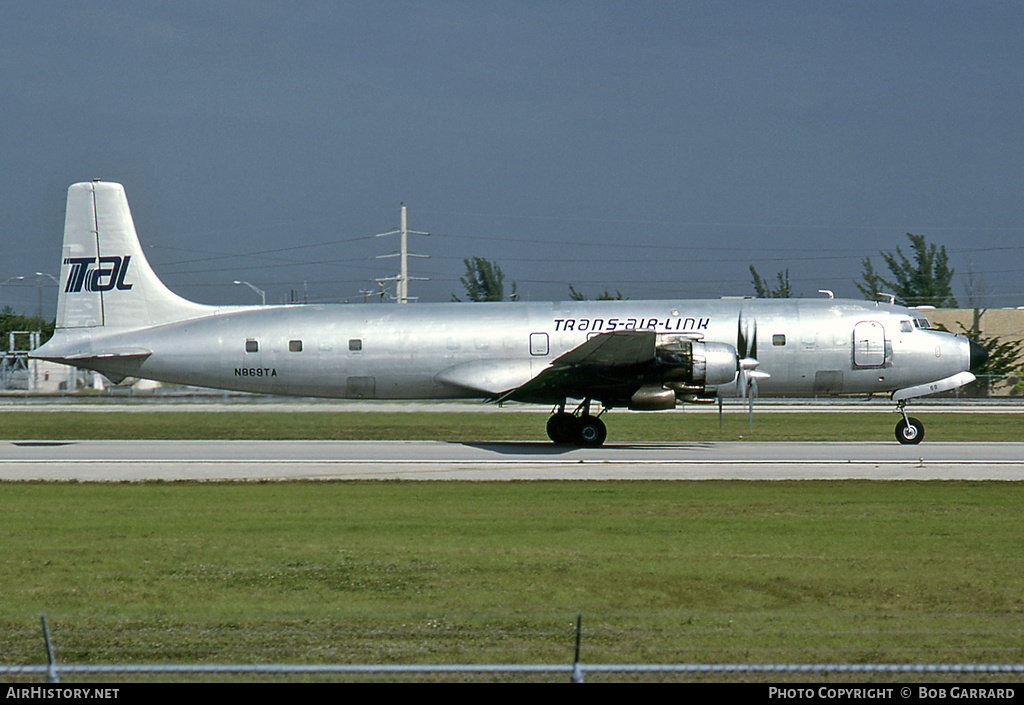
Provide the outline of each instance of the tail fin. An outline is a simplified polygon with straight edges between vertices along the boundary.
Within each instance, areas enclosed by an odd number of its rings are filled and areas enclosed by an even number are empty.
[[[188,301],[170,291],[160,280],[147,262],[136,233],[123,186],[115,183],[90,182],[71,185],[68,193],[56,328],[92,328],[96,327],[139,328],[205,315],[211,308]]]

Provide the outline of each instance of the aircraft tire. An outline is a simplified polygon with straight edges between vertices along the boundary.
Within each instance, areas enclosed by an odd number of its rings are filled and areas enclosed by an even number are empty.
[[[578,430],[579,420],[573,415],[565,412],[561,412],[553,415],[548,419],[546,429],[549,437],[555,444],[571,444],[576,442],[578,434]]]
[[[605,425],[599,418],[591,416],[584,416],[579,419],[579,423],[576,441],[578,445],[585,447],[598,447],[602,445],[606,439],[607,435],[607,430]]]
[[[924,438],[924,424],[912,416],[907,420],[901,419],[896,426],[895,432],[896,439],[902,444],[919,444]]]

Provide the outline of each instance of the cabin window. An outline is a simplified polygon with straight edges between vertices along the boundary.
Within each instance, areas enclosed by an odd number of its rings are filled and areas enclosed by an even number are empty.
[[[772,337],[772,344],[775,346],[785,346],[786,342],[786,336],[783,334],[774,334]]]
[[[259,351],[259,345],[257,340],[253,339],[247,339],[245,343],[245,351],[248,353],[255,353]]]
[[[289,340],[289,352],[302,352],[303,347],[301,340]]]
[[[349,351],[362,351],[362,339],[349,339]]]

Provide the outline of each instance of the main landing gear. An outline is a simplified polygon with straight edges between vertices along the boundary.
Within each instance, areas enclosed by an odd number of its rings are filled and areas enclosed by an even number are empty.
[[[925,433],[923,423],[919,420],[913,417],[908,416],[905,409],[906,401],[899,401],[897,407],[897,411],[902,414],[903,418],[898,422],[895,428],[895,435],[897,440],[902,444],[919,444],[924,438]]]
[[[565,403],[560,404],[557,411],[550,417],[547,423],[547,432],[551,440],[557,444],[572,444],[584,447],[597,447],[603,444],[607,436],[607,429],[599,417],[605,411],[603,410],[596,416],[590,414],[590,399],[586,399],[572,414],[565,411]]]

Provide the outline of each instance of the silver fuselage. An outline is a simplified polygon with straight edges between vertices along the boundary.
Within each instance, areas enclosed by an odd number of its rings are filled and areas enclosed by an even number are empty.
[[[641,329],[738,347],[757,346],[740,354],[755,357],[767,377],[759,380],[757,392],[761,396],[883,393],[939,380],[970,368],[970,348],[966,338],[926,328],[922,313],[897,306],[853,300],[724,299],[720,300],[471,303],[423,304],[305,305],[211,309],[207,315],[142,329],[103,327],[64,331],[62,349],[84,356],[89,351],[145,349],[150,355],[93,357],[87,366],[113,377],[140,377],[171,383],[259,393],[341,398],[407,399],[488,398],[539,375],[552,361],[599,333]],[[707,390],[719,396],[736,396],[739,388],[731,382]],[[471,379],[450,371],[479,369],[490,370]]]

